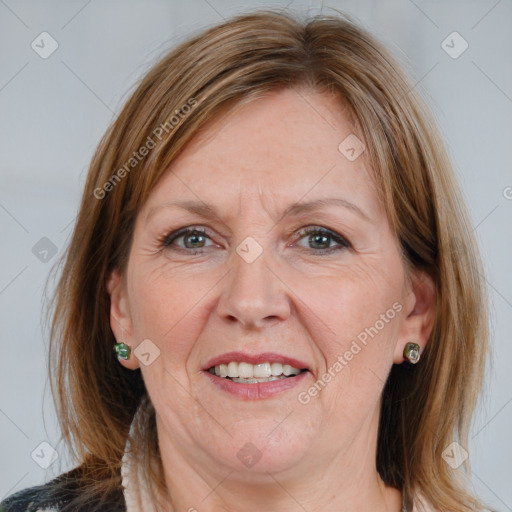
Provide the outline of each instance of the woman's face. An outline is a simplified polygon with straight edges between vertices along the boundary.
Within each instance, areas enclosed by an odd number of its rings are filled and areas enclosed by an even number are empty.
[[[132,358],[123,364],[132,368],[139,366],[156,411],[160,448],[165,457],[208,473],[209,469],[235,471],[238,478],[256,478],[267,473],[322,471],[339,458],[360,468],[362,459],[374,466],[381,390],[393,363],[402,363],[404,344],[411,340],[425,345],[429,332],[422,288],[406,280],[398,246],[372,181],[364,150],[342,106],[332,97],[315,91],[285,89],[255,101],[212,123],[203,137],[194,139],[161,179],[137,217],[126,273],[121,278],[114,272],[108,288],[112,296],[112,326],[118,340],[123,337],[132,347]],[[236,381],[252,373],[270,381]],[[199,233],[172,235],[185,228],[195,228]],[[208,370],[216,366],[219,377]]]

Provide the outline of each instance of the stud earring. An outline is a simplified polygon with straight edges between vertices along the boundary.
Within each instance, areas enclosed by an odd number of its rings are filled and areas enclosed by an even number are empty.
[[[125,343],[124,342],[124,332],[121,326],[120,327],[122,332],[122,336],[123,342],[119,343],[116,343],[113,348],[115,352],[118,359],[122,359],[127,360],[130,358],[131,350],[129,346]]]
[[[118,359],[122,359],[127,360],[130,358],[130,354],[131,350],[129,346],[127,344],[123,343],[116,343],[113,348],[115,352]]]
[[[404,357],[411,363],[413,364],[417,364],[419,362],[420,358],[420,346],[416,343],[412,342],[408,342],[405,346],[403,353]]]

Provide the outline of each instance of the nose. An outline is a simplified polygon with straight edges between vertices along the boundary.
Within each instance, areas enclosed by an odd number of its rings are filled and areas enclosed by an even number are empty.
[[[246,329],[257,329],[268,327],[269,323],[287,319],[290,313],[290,306],[288,293],[289,289],[277,270],[275,270],[278,266],[270,255],[270,249],[265,249],[254,261],[246,260],[236,252],[233,253],[231,270],[223,281],[224,287],[218,301],[217,312],[223,321],[234,323],[238,322]]]

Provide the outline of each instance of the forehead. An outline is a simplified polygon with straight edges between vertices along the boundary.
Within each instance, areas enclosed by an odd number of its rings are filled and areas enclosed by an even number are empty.
[[[362,137],[353,123],[349,112],[336,96],[308,89],[286,89],[270,92],[266,96],[226,111],[205,125],[199,134],[194,137],[165,173],[149,197],[146,209],[177,199],[203,200],[209,204],[232,206],[235,201],[238,207],[264,202],[265,209],[278,215],[287,205],[300,200],[308,201],[326,197],[348,198],[373,216],[381,213],[377,192],[374,188],[371,169],[367,161],[367,151],[363,150],[358,158],[347,158],[346,148],[353,145],[358,152],[363,148]]]

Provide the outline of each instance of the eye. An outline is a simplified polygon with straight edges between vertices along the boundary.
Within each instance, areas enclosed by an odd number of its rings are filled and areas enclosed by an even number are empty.
[[[185,227],[170,233],[159,240],[161,247],[188,253],[194,255],[203,253],[207,240],[212,241],[205,228],[194,227]],[[309,248],[315,253],[319,255],[330,253],[352,247],[347,240],[337,233],[322,227],[308,227],[299,231],[300,239],[308,238]],[[175,243],[182,238],[184,246]],[[331,246],[334,241],[337,245]]]
[[[351,244],[344,238],[340,235],[330,230],[319,227],[307,227],[298,232],[301,236],[301,240],[304,238],[308,238],[308,244],[310,249],[314,249],[314,252],[318,254],[325,254],[349,248],[351,248]],[[333,241],[339,245],[331,246],[330,245]]]
[[[203,249],[207,240],[211,240],[204,228],[186,227],[170,233],[160,240],[161,246],[165,248],[172,246],[172,249],[183,251],[193,254],[199,254],[203,253]],[[181,247],[175,243],[178,239],[183,239],[184,247]]]

